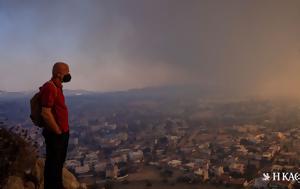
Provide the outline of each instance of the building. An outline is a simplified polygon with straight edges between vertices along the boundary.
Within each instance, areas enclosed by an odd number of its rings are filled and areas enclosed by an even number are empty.
[[[139,150],[137,151],[133,151],[129,152],[128,156],[130,161],[135,161],[133,162],[139,161],[139,162],[143,161],[144,156],[143,155],[143,151]]]
[[[181,163],[183,163],[179,160],[172,160],[168,162],[168,165],[172,167],[177,167],[181,166]]]
[[[89,165],[86,164],[86,165],[75,167],[75,173],[78,174],[84,174],[90,171],[90,169]]]
[[[106,162],[101,162],[94,165],[94,171],[97,172],[101,172],[106,170],[107,164]]]
[[[116,179],[118,176],[118,174],[119,170],[117,165],[116,164],[112,165],[114,164],[108,164],[106,168],[106,178]]]
[[[243,174],[244,174],[245,170],[245,165],[241,163],[233,163],[229,165],[229,171],[234,173]]]

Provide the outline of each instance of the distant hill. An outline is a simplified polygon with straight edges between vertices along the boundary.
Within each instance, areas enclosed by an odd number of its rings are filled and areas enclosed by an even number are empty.
[[[133,107],[129,105],[146,104],[155,104],[161,110],[167,109],[172,110],[175,104],[182,102],[194,104],[200,99],[207,99],[218,98],[223,95],[217,88],[192,85],[168,85],[166,86],[160,86],[126,90],[124,91],[102,92],[89,91],[85,90],[74,90],[64,89],[64,93],[66,97],[66,101],[70,109],[70,115],[78,115],[75,113],[83,113],[82,110],[87,114],[92,114],[93,112],[104,113],[108,114],[120,109],[124,110]],[[32,124],[29,118],[29,101],[30,99],[36,91],[11,92],[1,91],[0,96],[0,116],[7,118],[8,120],[12,120],[16,123],[22,123],[29,126]]]
[[[10,99],[15,98],[26,97],[34,95],[37,91],[27,91],[13,92],[9,92],[1,90],[0,91],[0,99]],[[89,94],[94,94],[95,92],[84,90],[74,90],[64,89],[64,94],[67,96],[86,95]]]
[[[64,90],[64,95],[67,96],[77,96],[86,95],[97,94],[97,92],[85,90],[76,90],[64,89],[63,92]]]
[[[3,98],[16,98],[21,97],[27,94],[26,92],[9,92],[1,90],[0,91],[0,99]]]
[[[182,85],[176,84],[178,85],[173,85],[155,86],[140,88],[135,88],[127,90],[114,91],[104,92],[97,91],[81,90],[82,89],[75,90],[67,89],[63,88],[65,96],[73,96],[92,95],[96,95],[96,96],[100,95],[109,96],[109,95],[116,96],[132,96],[138,97],[136,96],[152,97],[197,97],[195,96],[212,98],[215,97],[220,98],[231,97],[236,96],[233,91],[229,91],[219,87],[215,86],[211,86],[191,84],[180,84]],[[13,98],[25,96],[32,96],[36,91],[31,91],[9,92],[0,90],[0,98]]]
[[[217,90],[211,87],[210,88],[206,87],[202,87],[195,85],[167,85],[163,86],[158,86],[141,88],[137,88],[126,90],[120,91],[102,92],[83,90],[78,90],[64,89],[64,94],[67,96],[93,95],[118,95],[122,94],[122,95],[126,94],[131,95],[131,94],[136,95],[142,95],[149,96],[153,95],[157,96],[161,96],[192,95],[212,95],[217,92]],[[0,98],[9,98],[27,96],[33,95],[33,94],[38,91],[30,91],[10,92],[0,90]]]

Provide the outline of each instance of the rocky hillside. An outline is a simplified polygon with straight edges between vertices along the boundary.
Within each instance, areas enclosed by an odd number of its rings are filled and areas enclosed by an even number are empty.
[[[0,184],[0,188],[7,189],[43,189],[43,180],[44,159],[39,158],[36,153],[33,147],[25,142],[24,140],[15,134],[8,131],[0,127]],[[87,187],[83,184],[80,184],[75,177],[71,172],[64,168],[63,173],[63,184],[66,189],[83,189]]]

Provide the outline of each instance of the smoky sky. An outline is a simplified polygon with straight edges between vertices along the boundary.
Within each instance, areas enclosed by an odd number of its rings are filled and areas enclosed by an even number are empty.
[[[199,86],[211,86],[246,94],[254,93],[269,94],[300,94],[300,1],[296,0],[279,1],[275,0],[259,0],[247,1],[237,0],[219,1],[191,0],[187,1],[179,0],[98,0],[30,1],[8,1],[0,1],[0,90],[18,91],[35,89],[45,81],[51,77],[51,69],[54,62],[59,61],[64,61],[70,65],[70,70],[73,77],[72,82],[64,85],[65,88],[104,91],[127,90],[125,89],[175,84],[195,84]]]

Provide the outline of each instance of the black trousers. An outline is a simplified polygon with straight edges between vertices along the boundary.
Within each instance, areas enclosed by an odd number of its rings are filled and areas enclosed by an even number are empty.
[[[46,149],[46,158],[44,172],[44,189],[63,189],[62,175],[62,171],[63,167],[66,157],[68,145],[69,136],[69,132],[58,135],[44,128],[43,133],[42,133],[45,139]]]

